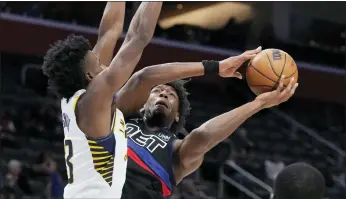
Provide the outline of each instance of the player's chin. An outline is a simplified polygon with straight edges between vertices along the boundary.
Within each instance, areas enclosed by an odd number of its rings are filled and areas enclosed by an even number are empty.
[[[155,115],[168,116],[170,112],[170,111],[167,107],[161,106],[156,106],[153,111],[153,112]]]

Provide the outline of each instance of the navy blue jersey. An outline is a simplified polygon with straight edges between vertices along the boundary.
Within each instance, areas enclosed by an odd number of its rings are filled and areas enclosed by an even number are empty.
[[[173,143],[176,138],[175,135],[166,128],[153,132],[148,129],[142,118],[126,119],[126,132],[128,136],[128,163],[126,179],[123,191],[123,199],[139,199],[143,198],[147,199],[158,198],[163,198],[171,195],[172,187],[176,185],[173,170]]]

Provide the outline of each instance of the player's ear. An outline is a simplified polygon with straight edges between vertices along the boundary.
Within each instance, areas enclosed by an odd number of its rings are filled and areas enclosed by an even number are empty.
[[[143,115],[144,115],[145,109],[145,104],[140,110],[140,114]]]
[[[177,113],[175,117],[175,121],[178,122],[179,122],[180,117],[179,119],[179,113]]]
[[[85,76],[88,81],[91,81],[93,77],[92,76],[88,71],[86,74],[85,72]]]

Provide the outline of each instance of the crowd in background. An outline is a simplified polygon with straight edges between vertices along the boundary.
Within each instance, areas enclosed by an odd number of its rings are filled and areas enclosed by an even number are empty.
[[[9,95],[8,99],[0,98],[0,169],[0,199],[19,196],[35,196],[39,198],[50,198],[57,199],[62,198],[63,188],[66,183],[66,174],[62,141],[63,137],[59,105],[47,92],[37,94],[23,85],[14,74],[20,74],[21,68],[24,63],[31,63],[40,64],[42,60],[15,54],[11,55],[3,53],[2,60],[4,76],[1,94]],[[344,158],[307,136],[303,131],[266,111],[250,119],[229,138],[207,153],[202,168],[184,180],[174,191],[170,199],[199,199],[216,198],[218,194],[218,183],[220,179],[220,171],[263,197],[268,199],[268,194],[239,172],[222,165],[226,162],[233,161],[242,168],[271,186],[278,173],[287,165],[293,162],[302,161],[310,163],[318,168],[326,178],[328,197],[334,199],[341,199],[346,193],[346,164]],[[295,99],[285,105],[280,106],[280,110],[316,131],[321,136],[344,150],[346,141],[343,106]],[[104,7],[104,2],[85,2],[80,4],[64,2],[49,3],[45,2],[0,2],[1,11],[33,17],[91,26],[98,26]],[[239,23],[231,19],[223,29],[216,31],[212,31],[186,25],[178,25],[166,30],[162,29],[158,26],[155,36],[197,44],[242,50],[246,48],[247,36],[251,21]],[[199,92],[202,85],[197,84],[192,81],[188,87],[192,104],[192,115],[188,118],[187,131],[191,130],[210,118],[246,102],[248,99],[238,92],[222,91],[203,85],[204,93]],[[338,42],[340,38],[330,37],[328,41],[302,44],[284,42],[276,40],[272,25],[268,24],[263,30],[260,38],[263,48],[275,46],[290,52],[295,59],[316,63],[321,63],[344,67],[344,57]],[[242,199],[247,197],[232,186],[226,185],[224,198]],[[125,31],[138,3],[128,2],[125,23]],[[231,83],[242,90],[248,90],[245,84]],[[327,24],[320,22],[316,29],[323,29]],[[313,38],[317,39],[322,38],[316,30]]]
[[[42,106],[32,107],[31,103],[30,108],[22,107],[18,109],[9,109],[0,113],[0,148],[2,157],[0,161],[0,199],[6,199],[11,196],[17,198],[25,196],[29,198],[34,195],[38,198],[46,198],[59,199],[63,197],[63,189],[66,183],[66,175],[63,158],[63,147],[60,143],[63,139],[63,134],[60,115],[57,107],[51,106]],[[208,190],[208,187],[200,181],[196,181],[193,177],[183,181],[180,186],[176,189],[172,197],[176,199],[185,199],[193,197],[204,199],[209,198],[203,190]]]
[[[63,193],[63,188],[66,183],[66,175],[62,142],[63,138],[63,134],[60,115],[60,110],[56,104],[29,103],[23,103],[13,104],[13,105],[0,113],[0,133],[1,131],[0,148],[2,156],[0,163],[0,186],[3,194],[17,194],[41,196],[47,198],[61,198]],[[218,188],[217,183],[219,179],[219,170],[224,162],[231,160],[235,162],[242,168],[251,173],[271,186],[278,173],[287,165],[282,156],[286,154],[281,154],[272,150],[272,154],[261,154],[259,147],[263,144],[260,139],[256,140],[251,134],[260,134],[261,132],[251,128],[246,125],[240,128],[227,140],[223,142],[206,154],[204,162],[200,170],[182,182],[177,188],[171,198],[179,199],[198,198],[204,199],[216,197]],[[326,170],[321,169],[327,181],[327,186],[333,191],[345,190],[345,166],[339,167],[334,166]],[[250,187],[254,186],[252,182],[240,173],[226,168],[225,173],[241,184]],[[232,187],[228,187],[226,196],[236,198],[243,195]],[[190,121],[186,128],[192,128],[193,124]],[[193,115],[198,108],[193,104]],[[191,93],[195,91],[192,86]],[[196,96],[193,94],[192,102]],[[271,136],[267,133],[266,137]]]

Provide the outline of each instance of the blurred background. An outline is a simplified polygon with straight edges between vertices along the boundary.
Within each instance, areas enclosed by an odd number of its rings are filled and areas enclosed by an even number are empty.
[[[165,2],[153,41],[146,49],[138,66],[137,70],[149,65],[170,62],[199,61],[207,59],[219,60],[242,52],[260,45],[264,48],[278,48],[287,52],[295,59],[299,69],[299,88],[293,99],[278,107],[263,111],[251,118],[231,136],[208,153],[201,168],[182,182],[173,193],[172,199],[203,199],[207,198],[252,199],[267,199],[272,189],[272,184],[277,174],[288,164],[299,161],[310,163],[322,172],[326,180],[327,188],[324,198],[337,199],[345,199],[346,167],[345,157],[346,139],[345,119],[346,105],[346,22],[345,2]],[[0,194],[0,198],[61,198],[66,181],[63,145],[63,132],[61,123],[59,101],[46,89],[47,81],[40,70],[44,53],[54,41],[65,38],[70,33],[80,34],[88,38],[94,44],[97,38],[97,30],[106,2],[0,2]],[[208,119],[239,106],[255,98],[244,81],[211,77],[195,78],[188,83],[189,98],[192,104],[192,113],[189,117],[185,132],[181,132],[181,137]],[[125,33],[130,21],[140,2],[126,2]]]

